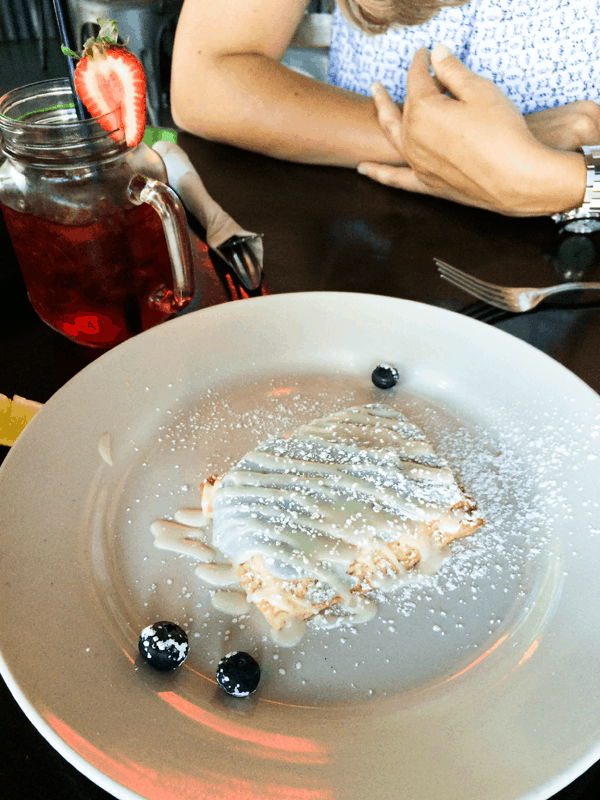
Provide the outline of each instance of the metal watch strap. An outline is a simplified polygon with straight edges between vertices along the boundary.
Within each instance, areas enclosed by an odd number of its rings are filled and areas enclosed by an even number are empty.
[[[600,230],[600,146],[582,146],[580,149],[584,156],[587,169],[586,189],[583,202],[579,207],[552,215],[552,219],[561,226],[562,230],[575,233],[589,233]]]

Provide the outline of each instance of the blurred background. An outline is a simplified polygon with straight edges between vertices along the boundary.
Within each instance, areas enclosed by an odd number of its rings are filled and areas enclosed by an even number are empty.
[[[116,20],[124,39],[129,38],[128,47],[143,63],[148,83],[148,125],[169,127],[173,124],[170,114],[169,89],[172,51],[176,24],[184,0],[67,0],[76,50],[81,49],[82,43],[98,31],[97,18],[103,17]],[[50,78],[67,77],[66,59],[61,53],[52,0],[0,0],[0,96],[15,87]],[[327,74],[331,22],[334,0],[312,0],[283,62],[294,69],[325,81]]]

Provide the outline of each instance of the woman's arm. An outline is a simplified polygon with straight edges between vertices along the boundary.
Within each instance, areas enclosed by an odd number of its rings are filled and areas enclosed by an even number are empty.
[[[524,119],[531,133],[542,143],[556,150],[574,151],[579,149],[582,145],[593,146],[600,145],[600,107],[596,102],[589,100],[583,100],[525,115]]]
[[[370,160],[396,164],[403,163],[402,154],[388,140],[380,128],[375,107],[371,99],[296,73],[280,63],[308,4],[308,0],[185,0],[176,32],[172,66],[171,99],[173,119],[181,128],[206,138],[228,143],[283,159],[308,163],[356,167],[360,161]]]
[[[578,206],[583,200],[586,182],[586,166],[582,154],[551,149],[536,139],[516,106],[490,81],[473,74],[441,44],[430,55],[426,49],[418,51],[408,72],[407,93],[402,116],[381,85],[374,85],[374,96],[381,124],[390,142],[397,144],[409,166],[401,167],[370,163],[360,164],[359,171],[380,182],[399,188],[433,195],[515,216],[533,216],[551,214]],[[434,80],[429,71],[431,63],[441,87]],[[444,93],[444,86],[452,95]]]

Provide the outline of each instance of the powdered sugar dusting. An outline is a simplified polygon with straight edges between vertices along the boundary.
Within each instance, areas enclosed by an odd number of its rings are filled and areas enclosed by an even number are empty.
[[[540,398],[540,413],[533,429],[530,415],[516,403],[507,408],[487,409],[480,416],[449,409],[423,395],[411,394],[400,386],[386,393],[346,374],[265,380],[254,387],[226,383],[192,399],[175,400],[157,413],[156,437],[138,464],[138,476],[124,495],[122,527],[129,526],[136,544],[123,539],[121,561],[131,564],[140,605],[149,618],[177,617],[190,636],[195,664],[210,673],[228,648],[260,653],[270,697],[286,699],[297,695],[304,703],[347,698],[348,692],[374,698],[394,687],[394,692],[439,681],[441,676],[471,662],[477,653],[519,630],[524,648],[549,617],[566,570],[564,559],[575,551],[564,528],[588,537],[598,537],[598,501],[582,486],[582,505],[573,507],[573,489],[600,453],[600,420],[584,415],[566,421],[560,411],[549,411],[547,398]],[[487,524],[469,537],[451,544],[452,556],[421,586],[406,585],[393,594],[373,596],[380,608],[378,616],[366,625],[322,628],[319,621],[310,624],[301,644],[289,650],[271,643],[259,615],[212,608],[211,597],[219,589],[208,589],[194,577],[195,558],[154,549],[149,525],[159,516],[172,520],[179,508],[200,508],[199,482],[210,475],[223,474],[260,441],[347,407],[372,402],[388,403],[420,427],[456,474],[459,483],[476,502]],[[276,670],[270,670],[271,654],[279,656]],[[136,547],[145,547],[141,569]],[[398,661],[398,653],[409,652],[410,659]]]

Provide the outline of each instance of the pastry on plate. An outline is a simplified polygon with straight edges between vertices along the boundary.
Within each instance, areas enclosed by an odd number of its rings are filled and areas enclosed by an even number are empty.
[[[471,501],[457,483],[445,460],[436,454],[422,431],[397,410],[378,404],[347,409],[301,426],[289,435],[269,438],[243,457],[224,478],[203,483],[203,509],[213,517],[213,545],[231,560],[249,601],[256,604],[275,631],[295,621],[306,621],[326,610],[328,614],[351,615],[355,621],[373,614],[367,595],[375,590],[389,592],[402,582],[416,580],[437,570],[450,551],[446,546],[455,539],[471,533],[483,523]]]

